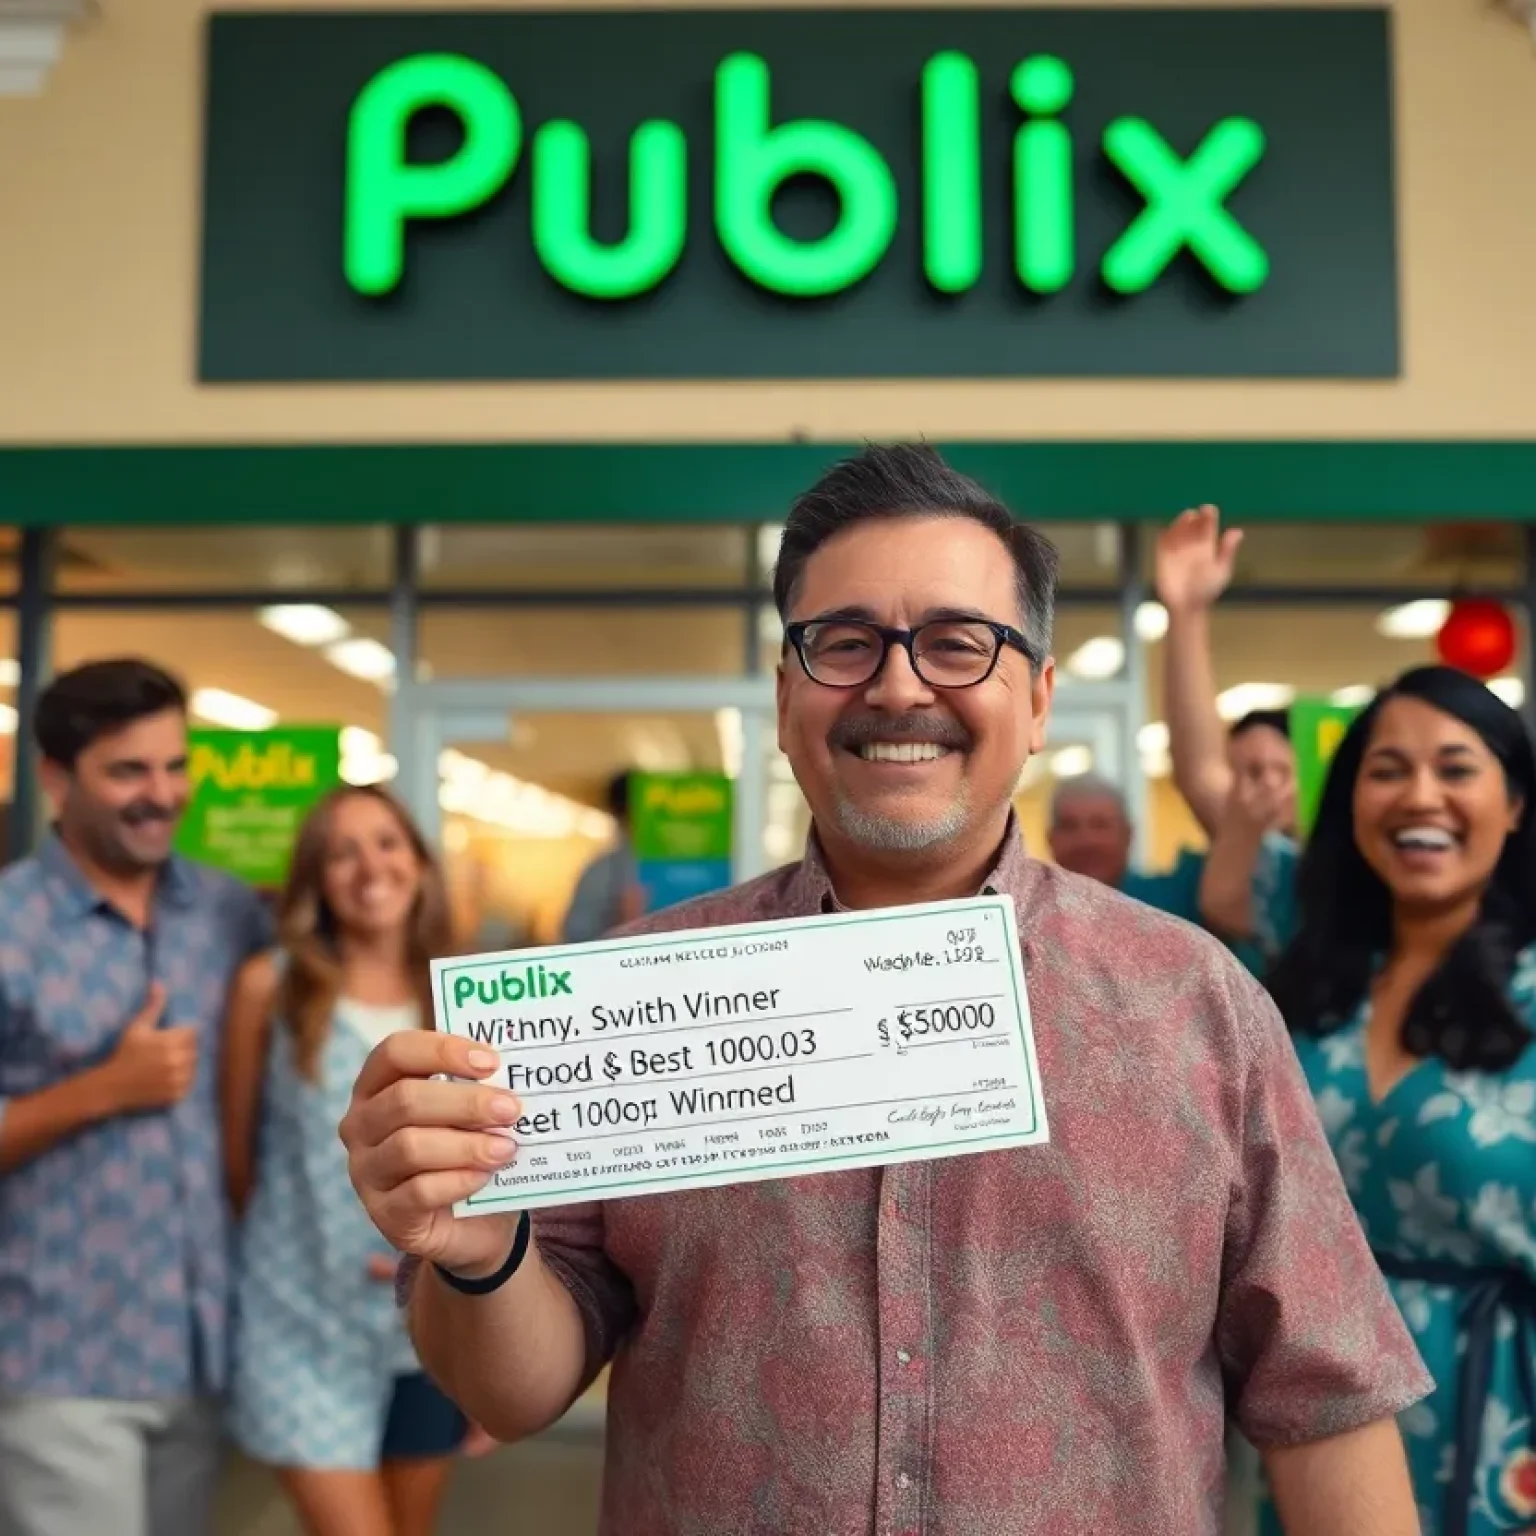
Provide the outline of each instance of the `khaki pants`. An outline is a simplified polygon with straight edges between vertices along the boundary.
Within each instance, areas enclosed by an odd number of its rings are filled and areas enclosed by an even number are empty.
[[[211,1536],[213,1495],[222,1457],[219,1410],[212,1401],[133,1402],[0,1396],[0,1536]]]

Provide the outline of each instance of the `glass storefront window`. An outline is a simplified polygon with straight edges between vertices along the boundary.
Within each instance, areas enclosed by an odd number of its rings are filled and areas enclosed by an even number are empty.
[[[1245,524],[1235,515],[1230,523],[1245,530],[1236,565],[1236,584],[1271,586],[1366,586],[1419,587],[1446,594],[1460,587],[1517,586],[1525,577],[1523,530],[1518,524],[1453,523],[1425,524],[1369,523]],[[1150,585],[1153,577],[1155,540],[1163,525],[1145,525],[1142,540],[1142,575]]]
[[[546,590],[725,589],[744,588],[748,574],[749,529],[735,525],[500,525],[426,525],[420,532],[418,548],[420,579],[424,589],[495,590]]]
[[[136,656],[160,665],[180,678],[191,694],[194,722],[250,728],[279,723],[351,726],[381,740],[385,737],[389,678],[363,678],[337,664],[332,655],[349,655],[337,647],[372,640],[386,631],[383,613],[369,609],[339,611],[335,617],[348,628],[346,638],[321,645],[300,644],[264,624],[259,611],[245,608],[191,613],[164,609],[72,610],[64,606],[53,615],[53,666],[58,672],[90,660],[113,656]]]
[[[10,594],[18,591],[21,535],[20,530],[12,527],[0,527],[0,592]]]
[[[194,526],[172,528],[72,527],[61,531],[55,559],[56,590],[63,594],[269,590],[286,595],[307,590],[386,591],[393,578],[393,531],[383,525],[262,527]]]
[[[423,608],[420,616],[419,649],[423,679],[512,676],[540,677],[740,675],[746,660],[747,609],[723,607],[508,607],[455,605]]]

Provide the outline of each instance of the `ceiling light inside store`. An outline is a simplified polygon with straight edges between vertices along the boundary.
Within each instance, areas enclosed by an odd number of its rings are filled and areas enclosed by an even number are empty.
[[[742,764],[744,741],[744,730],[742,712],[736,708],[723,708],[715,712],[715,722],[721,752],[722,770],[728,779],[734,780],[739,778]]]
[[[1070,654],[1064,664],[1065,670],[1073,676],[1087,680],[1103,680],[1117,676],[1124,666],[1125,656],[1124,643],[1116,636],[1096,636],[1086,641]]]
[[[340,776],[344,782],[356,786],[385,783],[395,778],[398,772],[398,762],[392,754],[384,752],[381,740],[374,732],[355,726],[346,726],[340,731]]]
[[[0,658],[0,687],[15,688],[19,685],[20,677],[20,671],[19,662],[12,658]]]
[[[327,659],[339,669],[361,680],[383,684],[394,679],[395,659],[392,652],[379,641],[365,637],[353,637],[326,646],[324,652]]]
[[[1367,704],[1374,698],[1376,690],[1367,684],[1344,686],[1333,691],[1330,695],[1330,702],[1335,705],[1349,708],[1362,707]]]
[[[1093,765],[1093,750],[1085,745],[1069,745],[1052,753],[1050,759],[1050,770],[1057,779],[1077,777],[1091,772]]]
[[[1228,689],[1219,695],[1217,701],[1218,712],[1223,720],[1234,721],[1254,711],[1285,709],[1295,698],[1295,689],[1289,685],[1264,682],[1245,682]]]
[[[1144,643],[1152,643],[1160,640],[1166,635],[1169,621],[1166,608],[1158,601],[1145,601],[1137,606],[1134,617],[1134,627],[1137,637]]]
[[[1419,599],[1385,610],[1375,620],[1375,629],[1384,637],[1398,639],[1425,639],[1434,637],[1444,624],[1450,610],[1450,602],[1440,599]]]
[[[0,735],[12,736],[16,733],[18,722],[18,713],[12,706],[5,704],[0,704]]]
[[[528,783],[450,748],[439,755],[439,802],[442,809],[519,835],[555,839],[576,836],[606,842],[614,833],[613,819],[605,813],[534,784]]]
[[[771,575],[778,558],[783,531],[783,524],[769,524],[760,526],[757,532],[757,566],[765,578]]]
[[[349,623],[332,609],[319,604],[277,604],[258,609],[258,620],[271,631],[301,646],[314,647],[331,644],[346,638],[352,632]]]
[[[1487,685],[1491,692],[1512,708],[1518,709],[1524,706],[1525,698],[1525,687],[1521,678],[1514,676],[1503,676],[1491,680]]]
[[[1171,773],[1171,761],[1169,749],[1169,728],[1164,721],[1152,721],[1142,726],[1137,732],[1136,742],[1141,770],[1147,778],[1165,778]]]
[[[235,730],[260,731],[268,729],[276,723],[279,717],[277,712],[245,697],[217,688],[197,688],[191,695],[190,710],[197,717],[214,725]]]

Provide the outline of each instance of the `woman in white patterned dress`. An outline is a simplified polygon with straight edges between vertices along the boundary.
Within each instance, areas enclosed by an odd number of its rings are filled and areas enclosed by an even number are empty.
[[[232,1203],[242,1216],[233,1343],[231,1429],[245,1453],[272,1467],[310,1536],[429,1536],[453,1456],[465,1439],[465,1419],[421,1371],[393,1301],[391,1284],[398,1256],[382,1244],[350,1186],[337,1128],[356,1076],[371,1047],[393,1030],[419,1028],[428,1011],[428,961],[448,949],[449,920],[442,878],[419,832],[392,797],[375,787],[340,790],[317,807],[301,830],[279,912],[280,950],[249,962],[233,988],[225,1042],[224,1078],[227,1169]]]

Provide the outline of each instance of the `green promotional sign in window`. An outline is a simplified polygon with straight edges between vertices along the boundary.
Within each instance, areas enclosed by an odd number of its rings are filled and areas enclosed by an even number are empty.
[[[1302,838],[1309,833],[1315,821],[1322,790],[1332,758],[1350,725],[1360,711],[1358,706],[1343,706],[1318,697],[1299,697],[1293,701],[1288,712],[1290,734],[1296,757],[1297,791],[1297,825]]]
[[[1388,13],[1369,9],[1071,9],[451,11],[215,14],[209,30],[201,371],[205,380],[1092,375],[1392,376],[1398,365]]]
[[[732,876],[733,786],[730,778],[718,773],[639,773],[631,775],[629,795],[631,831],[639,878],[651,910],[730,885]]]
[[[333,727],[282,727],[260,732],[196,729],[189,731],[189,773],[193,793],[177,837],[177,849],[187,856],[223,870],[259,888],[278,887],[287,876],[294,841],[305,816],[323,796],[340,785],[340,729]]]

